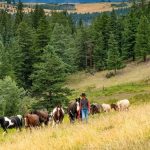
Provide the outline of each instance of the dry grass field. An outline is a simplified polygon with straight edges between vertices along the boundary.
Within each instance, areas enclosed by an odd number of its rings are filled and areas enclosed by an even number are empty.
[[[147,103],[136,106],[132,106],[128,112],[112,112],[91,117],[88,124],[81,123],[77,123],[72,125],[66,122],[59,126],[54,128],[50,127],[41,129],[33,130],[32,133],[24,131],[20,133],[15,132],[4,137],[3,142],[0,143],[0,150],[146,150],[150,149],[150,110],[150,104]]]
[[[111,3],[88,3],[86,4],[76,4],[75,9],[76,7],[76,12],[79,13],[87,13],[100,12],[111,11],[112,9]]]
[[[116,76],[109,79],[108,80],[105,76],[108,71],[104,71],[96,73],[94,76],[88,73],[83,72],[79,72],[79,73],[68,77],[67,86],[68,87],[72,89],[79,90],[81,91],[88,87],[92,87],[99,88],[108,87],[122,84],[123,83],[137,82],[138,81],[145,80],[150,78],[150,60],[149,62],[143,63],[139,63],[139,64],[136,62],[128,64],[124,69],[118,71],[118,73]]]
[[[90,13],[101,12],[112,11],[113,8],[115,9],[119,9],[117,7],[112,7],[111,4],[120,4],[120,2],[114,3],[102,2],[100,3],[79,3],[75,4],[75,10],[68,10],[68,13],[76,13],[80,14],[79,13],[83,14],[86,13]],[[3,9],[7,7],[7,11],[12,14],[15,13],[16,13],[16,8],[14,6],[10,5],[2,4],[0,2],[0,9]],[[24,3],[27,5],[29,4],[30,7],[28,7],[24,8],[24,12],[27,13],[28,13],[34,10],[34,9],[29,8],[32,7],[30,6],[37,4],[35,3]],[[44,10],[46,14],[46,15],[50,15],[52,10],[46,9],[44,9]],[[54,10],[58,12],[63,11],[61,10]],[[130,8],[130,4],[128,3],[127,4]],[[43,3],[38,3],[41,4]]]

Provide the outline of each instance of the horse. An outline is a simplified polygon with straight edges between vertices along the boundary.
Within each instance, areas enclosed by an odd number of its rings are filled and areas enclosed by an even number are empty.
[[[119,106],[118,108],[117,104],[113,104],[115,103],[111,104],[111,109],[115,109],[113,110],[118,111],[119,110]]]
[[[54,108],[51,114],[53,119],[53,126],[57,124],[61,124],[63,121],[65,112],[64,111],[62,107],[58,105],[58,106]]]
[[[107,104],[103,103],[102,106],[104,112],[110,112],[111,108],[110,104]]]
[[[92,103],[94,104],[91,104],[90,111],[92,115],[102,112],[102,108],[103,110],[102,105],[96,103]]]
[[[40,120],[38,115],[34,114],[33,114],[27,113],[29,114],[25,114],[24,116],[25,128],[30,128],[31,131],[31,127],[36,127],[40,126]]]
[[[20,115],[16,115],[18,116],[6,117],[0,117],[0,124],[1,126],[4,131],[4,133],[8,133],[7,129],[12,128],[16,128],[16,130],[20,129],[18,130],[21,131],[22,123],[22,116]]]
[[[74,123],[76,119],[80,119],[82,116],[80,115],[82,115],[80,111],[80,101],[81,99],[80,98],[76,98],[74,102],[73,100],[68,106],[68,107],[67,111],[69,116],[70,122],[70,123]]]
[[[130,103],[128,99],[122,99],[124,100],[120,100],[117,102],[118,110],[121,111],[128,111],[129,109]]]
[[[44,123],[47,127],[49,120],[49,115],[47,111],[37,110],[35,110],[31,112],[31,114],[35,114],[39,116],[39,118],[40,124]]]

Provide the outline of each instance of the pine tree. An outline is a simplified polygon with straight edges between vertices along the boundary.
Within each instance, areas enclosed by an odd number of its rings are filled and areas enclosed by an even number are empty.
[[[18,26],[17,35],[18,43],[21,50],[22,56],[22,65],[20,69],[20,72],[16,73],[18,74],[17,76],[19,80],[20,78],[20,82],[21,81],[19,85],[23,86],[26,89],[31,87],[32,83],[29,77],[30,77],[32,71],[33,59],[33,53],[32,49],[33,43],[33,36],[34,34],[29,26],[24,22],[23,22]]]
[[[55,24],[53,31],[52,31],[50,39],[50,43],[49,44],[53,46],[57,55],[61,58],[64,63],[65,61],[66,67],[67,72],[70,72],[75,71],[75,64],[76,52],[75,41],[71,33],[73,32],[71,31],[70,27],[64,27],[63,25]]]
[[[23,12],[23,4],[20,0],[17,6],[17,12],[15,18],[15,30],[16,30],[18,26],[23,20],[24,13]]]
[[[99,37],[99,32],[101,32],[103,36],[104,46],[104,51],[107,51],[108,50],[108,46],[109,32],[108,28],[109,20],[109,15],[108,17],[107,13],[102,13],[102,15],[98,16],[96,20],[94,21],[93,25],[95,32],[94,31],[95,36],[95,40],[97,40]]]
[[[13,27],[12,29],[13,20],[11,15],[4,11],[1,11],[0,14],[1,18],[0,16],[0,36],[3,38],[1,39],[5,47],[8,43],[9,43],[11,38],[12,38],[13,34]]]
[[[10,56],[9,60],[10,58],[11,70],[12,74],[8,76],[10,76],[10,77],[15,80],[18,85],[22,86],[22,81],[20,77],[22,76],[22,68],[24,65],[24,55],[21,48],[19,44],[19,39],[16,37],[14,37],[10,42],[8,48]]]
[[[108,51],[107,66],[108,70],[114,70],[115,74],[116,74],[117,69],[120,69],[122,67],[122,63],[119,52],[117,40],[116,42],[115,37],[111,32],[110,37],[108,43]]]
[[[44,10],[42,8],[41,9],[37,3],[33,12],[31,12],[31,20],[32,28],[33,26],[36,30],[37,29],[40,23],[40,21],[41,19],[46,17],[45,14]]]
[[[8,48],[7,50],[5,46],[4,48],[4,43],[3,45],[2,41],[0,41],[0,78],[2,79],[6,76],[11,74],[11,69],[10,58],[10,54],[8,50]]]
[[[85,42],[86,34],[85,30],[82,28],[80,29],[78,29],[77,32],[76,36],[76,40],[77,54],[76,63],[78,67],[78,70],[81,70],[86,69],[86,50],[87,52]]]
[[[105,69],[107,64],[106,65],[107,51],[105,51],[104,46],[104,42],[102,33],[100,31],[99,36],[99,37],[96,42],[94,50],[94,65],[96,70],[104,70]]]
[[[50,35],[51,31],[50,30],[48,20],[47,22],[46,18],[41,18],[40,22],[39,23],[39,27],[38,25],[37,31],[35,35],[35,39],[33,47],[34,56],[36,57],[32,58],[35,64],[36,63],[41,61],[40,58],[41,54],[42,56],[43,50],[46,46],[47,46],[50,39]]]
[[[39,102],[39,105],[42,105],[41,104],[47,108],[47,109],[52,108],[58,104],[66,104],[67,102],[66,94],[68,93],[68,89],[64,88],[64,83],[66,75],[65,70],[65,65],[62,61],[56,54],[54,48],[51,46],[49,45],[44,49],[43,54],[41,57],[41,62],[38,63],[34,65],[34,71],[31,77],[33,81],[33,85],[32,87],[33,93],[37,96],[43,97],[44,99],[44,100]]]
[[[135,13],[131,12],[125,20],[124,23],[124,30],[122,34],[123,38],[122,47],[122,53],[123,59],[128,60],[128,59],[132,59],[134,62],[135,58],[135,41],[137,29],[138,23],[138,19],[136,17]]]
[[[82,28],[77,30],[76,40],[77,54],[76,64],[78,65],[78,69],[80,70],[87,69],[93,69],[93,59],[94,43],[94,37],[93,33],[94,33],[93,29],[87,28]]]
[[[150,52],[150,43],[149,45],[150,39],[150,28],[148,20],[146,17],[147,16],[141,16],[140,22],[138,26],[136,37],[136,43],[135,48],[136,54],[138,57],[142,57],[144,62],[145,60],[146,62],[146,58],[147,56]]]
[[[108,22],[107,31],[108,29],[108,35],[109,37],[111,33],[113,33],[116,41],[117,41],[118,45],[118,50],[119,48],[120,57],[122,54],[122,48],[121,50],[122,42],[122,32],[121,34],[122,26],[122,21],[116,13],[115,10],[113,10],[110,15]]]

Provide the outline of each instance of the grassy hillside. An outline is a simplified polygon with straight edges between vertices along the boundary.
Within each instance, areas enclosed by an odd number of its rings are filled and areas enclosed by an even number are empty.
[[[135,63],[128,64],[127,67],[117,72],[119,73],[114,77],[107,79],[105,76],[108,71],[104,71],[96,73],[94,76],[88,73],[81,72],[72,76],[68,77],[67,86],[68,87],[72,89],[73,89],[73,95],[69,98],[72,99],[75,97],[79,97],[80,93],[85,92],[87,93],[88,97],[91,101],[100,103],[107,102],[109,103],[114,102],[117,100],[126,98],[133,99],[137,95],[145,94],[149,94],[150,88],[150,68],[150,60],[149,62],[143,63],[139,63],[135,62]]]
[[[60,150],[92,150],[90,149],[97,150],[137,150],[137,149],[141,150],[145,150],[150,149],[150,125],[149,127],[150,121],[150,104],[143,104],[139,106],[132,106],[129,112],[112,112],[109,114],[103,114],[98,116],[91,117],[88,124],[76,123],[75,125],[71,125],[67,123],[65,123],[58,127],[54,128],[50,127],[31,131],[32,133],[24,131],[21,133],[15,133],[8,136],[9,140],[1,142],[1,150],[42,150],[53,150],[51,149]],[[7,139],[7,135],[5,138]]]
[[[71,75],[69,78],[68,76],[67,86],[70,88],[77,90],[83,90],[88,87],[92,87],[99,88],[108,87],[116,85],[118,85],[126,83],[135,82],[148,79],[150,78],[150,61],[148,62],[142,63],[134,62],[126,65],[128,66],[123,69],[118,71],[118,72],[117,76],[113,77],[109,79],[108,80],[105,76],[108,71],[104,71],[96,73],[94,76],[88,73],[82,72],[77,73],[79,74]]]
[[[60,150],[116,150],[145,150],[150,149],[150,110],[150,68],[150,62],[137,64],[137,63],[128,64],[127,67],[120,71],[119,71],[117,76],[109,79],[105,78],[106,71],[97,73],[93,76],[89,74],[79,73],[68,78],[67,86],[74,88],[73,95],[69,98],[72,99],[79,96],[81,92],[85,91],[92,102],[104,103],[103,102],[109,103],[116,102],[118,99],[129,98],[131,105],[129,112],[116,112],[112,111],[109,113],[103,113],[99,115],[90,116],[88,124],[78,122],[72,126],[69,122],[68,116],[66,116],[63,124],[57,127],[53,128],[50,125],[48,128],[44,128],[33,130],[31,134],[29,131],[24,130],[20,133],[13,130],[9,134],[4,137],[0,135],[0,150],[53,150],[51,149]],[[3,134],[1,129],[0,134]]]

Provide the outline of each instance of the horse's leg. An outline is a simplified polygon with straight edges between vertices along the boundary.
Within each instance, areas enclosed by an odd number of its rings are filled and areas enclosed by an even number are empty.
[[[6,128],[4,124],[1,125],[1,126],[4,132],[3,135],[7,134],[8,133]]]
[[[56,125],[54,120],[53,119],[52,127],[54,127]]]
[[[17,131],[20,131],[18,130],[19,128],[19,124],[17,120],[15,120],[14,123],[15,126]]]
[[[21,133],[22,127],[21,122],[17,123],[19,124],[19,130]]]
[[[47,118],[46,122],[45,120],[45,125],[48,126],[49,120],[49,118]]]

